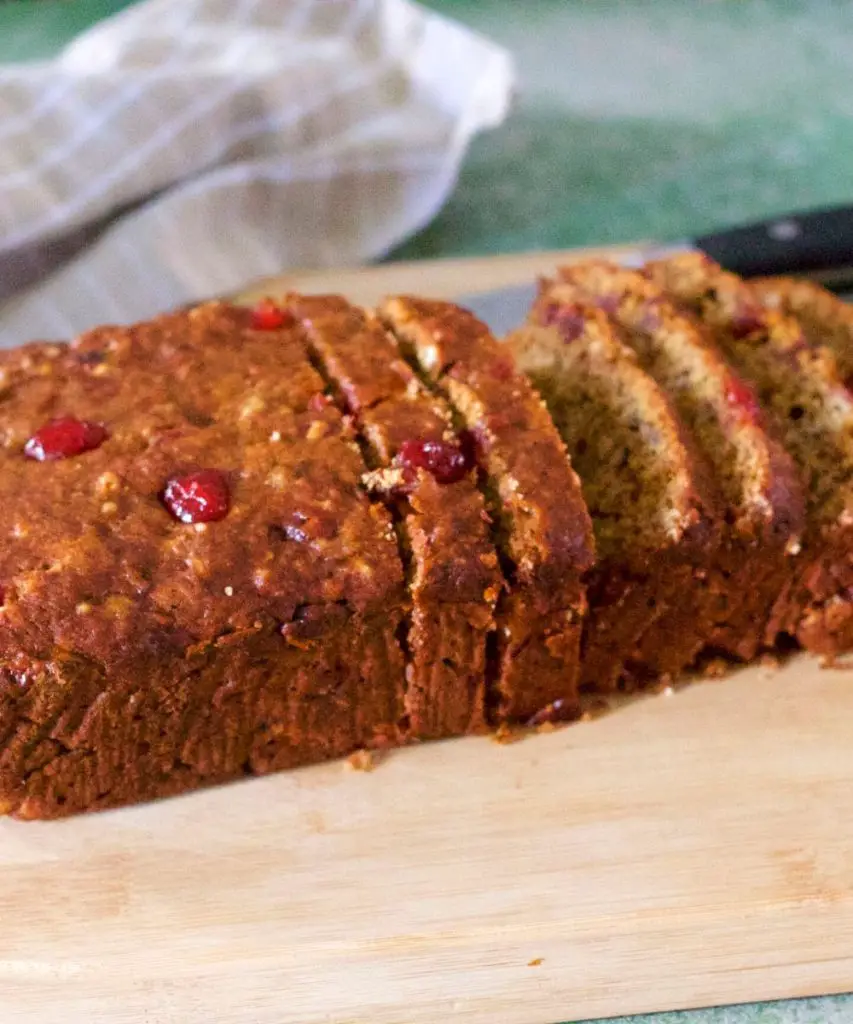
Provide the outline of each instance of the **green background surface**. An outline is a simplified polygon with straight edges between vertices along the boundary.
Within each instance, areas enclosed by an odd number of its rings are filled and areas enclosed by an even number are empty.
[[[428,6],[466,22],[507,46],[518,58],[520,90],[515,109],[505,126],[475,141],[454,196],[432,224],[392,255],[399,258],[496,253],[638,239],[677,239],[729,223],[853,199],[853,4],[815,0],[709,0],[703,3],[663,0],[434,0]],[[128,5],[131,0],[0,0],[0,61],[45,59],[87,25]],[[634,1017],[633,1024],[853,1024],[853,996]]]

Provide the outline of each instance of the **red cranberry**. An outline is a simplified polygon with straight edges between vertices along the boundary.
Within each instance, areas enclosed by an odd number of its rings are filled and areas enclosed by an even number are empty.
[[[24,453],[27,457],[39,461],[57,460],[75,456],[99,447],[109,436],[107,430],[100,424],[78,420],[72,417],[64,417],[50,421],[39,429],[25,444]]]
[[[578,339],[584,332],[586,325],[586,316],[580,307],[572,305],[554,306],[548,308],[545,315],[545,324],[556,328],[564,343],[568,344]]]
[[[732,375],[726,388],[725,396],[729,405],[735,407],[747,418],[754,423],[759,421],[761,414],[760,405],[754,391],[748,384]]]
[[[490,364],[490,373],[493,378],[504,381],[511,379],[515,373],[515,366],[512,360],[508,357],[501,357]]]
[[[162,502],[175,518],[185,523],[190,524],[220,520],[225,517],[229,509],[230,498],[228,485],[224,475],[219,470],[205,469],[184,475],[169,478],[161,496]]]
[[[276,330],[291,326],[295,323],[295,319],[290,311],[281,307],[270,299],[264,299],[259,301],[252,311],[251,322],[253,329],[263,331]]]
[[[461,481],[475,466],[475,454],[473,442],[466,437],[459,444],[440,440],[408,440],[401,445],[395,461],[406,469],[423,469],[428,472],[441,484],[449,484]]]
[[[743,339],[763,329],[766,324],[764,312],[761,308],[755,305],[742,304],[736,311],[731,319],[729,327],[732,336],[737,339]]]
[[[611,294],[604,294],[595,299],[595,305],[602,310],[610,315],[614,314],[618,311],[620,304],[620,296]]]
[[[545,307],[541,313],[540,318],[543,325],[547,326],[551,326],[555,325],[561,307],[557,303],[550,302]]]

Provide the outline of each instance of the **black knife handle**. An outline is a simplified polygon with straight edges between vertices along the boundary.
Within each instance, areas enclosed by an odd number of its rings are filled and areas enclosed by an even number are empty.
[[[707,235],[696,240],[697,246],[726,268],[746,277],[750,276],[830,272],[853,267],[853,206],[783,216],[762,222]]]

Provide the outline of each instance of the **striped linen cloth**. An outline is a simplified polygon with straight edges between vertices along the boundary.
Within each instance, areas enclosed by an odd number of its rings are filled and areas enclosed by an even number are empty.
[[[192,301],[236,290],[248,281],[291,267],[353,265],[379,256],[431,219],[449,195],[472,135],[504,120],[514,84],[511,61],[504,50],[407,0],[145,0],[82,34],[55,61],[0,67],[0,344],[69,337],[97,323],[131,321]]]

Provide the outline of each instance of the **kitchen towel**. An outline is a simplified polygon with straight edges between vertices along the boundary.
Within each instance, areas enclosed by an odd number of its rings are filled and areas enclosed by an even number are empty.
[[[228,294],[253,279],[288,269],[357,264],[380,256],[432,218],[451,191],[473,134],[505,119],[513,88],[512,61],[490,41],[407,0],[144,0],[83,33],[53,61],[0,67],[0,345],[68,337],[98,323],[131,321],[213,295]]]

